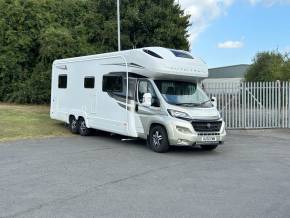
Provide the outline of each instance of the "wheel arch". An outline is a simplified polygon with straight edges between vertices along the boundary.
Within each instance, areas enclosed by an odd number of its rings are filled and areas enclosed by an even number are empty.
[[[77,119],[75,115],[71,114],[70,114],[68,118],[68,123],[69,123],[72,121],[70,120],[74,118]]]
[[[152,128],[156,126],[161,126],[165,128],[167,132],[166,126],[163,124],[158,122],[154,122],[152,123],[151,123],[149,127],[149,130],[148,133],[151,129]]]
[[[70,119],[74,117],[77,121],[78,120],[81,118],[85,120],[86,122],[85,116],[84,116],[80,114],[75,114],[71,113],[70,115],[69,113],[68,120],[69,122],[70,120]]]

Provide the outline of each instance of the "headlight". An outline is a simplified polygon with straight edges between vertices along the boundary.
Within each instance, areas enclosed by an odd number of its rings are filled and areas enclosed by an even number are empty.
[[[186,120],[190,120],[191,118],[191,116],[184,112],[174,110],[170,109],[168,109],[169,114],[173,117]]]

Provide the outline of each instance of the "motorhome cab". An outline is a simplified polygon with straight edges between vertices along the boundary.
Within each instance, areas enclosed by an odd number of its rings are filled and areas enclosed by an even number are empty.
[[[52,76],[51,107],[50,114],[51,118],[68,123],[72,132],[84,136],[89,135],[92,129],[102,130],[130,137],[137,137],[146,139],[151,149],[157,152],[166,152],[170,145],[191,146],[198,145],[207,150],[214,150],[223,140],[226,135],[224,122],[216,108],[214,100],[209,98],[199,85],[200,81],[208,76],[208,70],[206,64],[199,58],[194,57],[188,52],[158,47],[144,48],[97,55],[57,60],[53,63]]]

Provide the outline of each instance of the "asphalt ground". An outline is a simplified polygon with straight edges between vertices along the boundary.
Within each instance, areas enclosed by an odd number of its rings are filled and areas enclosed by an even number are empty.
[[[198,148],[176,147],[164,154],[155,153],[148,149],[143,140],[128,140],[122,141],[122,136],[114,136],[104,133],[89,137],[77,136],[36,140],[29,140],[0,143],[0,217],[150,217],[290,217],[290,130],[269,130],[265,131],[230,131],[225,143],[214,151],[206,152]]]

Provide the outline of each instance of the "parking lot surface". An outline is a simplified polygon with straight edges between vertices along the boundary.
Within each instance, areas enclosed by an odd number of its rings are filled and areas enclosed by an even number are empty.
[[[168,153],[162,154],[155,153],[148,149],[142,140],[130,140],[122,141],[120,136],[112,136],[104,133],[90,137],[74,136],[70,137],[20,141],[0,144],[0,217],[289,217],[290,211],[290,130],[269,130],[265,131],[231,131],[225,143],[210,153],[203,151],[198,148],[173,148]]]

